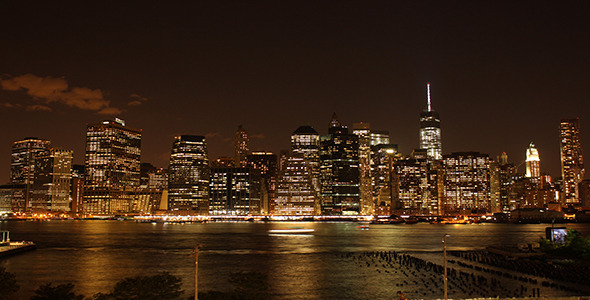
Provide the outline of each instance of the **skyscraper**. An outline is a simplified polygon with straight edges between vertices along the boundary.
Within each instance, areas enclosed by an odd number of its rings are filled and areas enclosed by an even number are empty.
[[[445,214],[454,213],[483,213],[491,211],[490,186],[490,162],[489,155],[476,152],[458,152],[449,154],[443,155],[444,181],[444,187],[443,210]]]
[[[260,172],[249,167],[221,167],[221,168],[211,168],[210,191],[210,204],[209,206],[210,214],[217,215],[259,215],[261,212],[261,191]]]
[[[441,136],[440,117],[438,113],[431,108],[430,87],[430,83],[427,83],[427,109],[420,114],[420,148],[427,150],[428,158],[431,159],[438,160],[442,159],[442,145]]]
[[[277,162],[277,155],[270,152],[255,152],[247,156],[247,166],[253,170],[257,171],[260,174],[261,186],[260,196],[261,200],[261,209],[263,213],[268,214],[273,212],[275,202],[277,195],[277,173],[278,169]]]
[[[242,167],[246,166],[246,158],[249,153],[250,155],[250,142],[249,138],[248,133],[240,124],[235,134],[234,146],[235,148],[235,161],[237,166]]]
[[[524,177],[531,178],[540,178],[541,175],[540,170],[540,159],[538,151],[533,143],[531,142],[526,152],[526,176]]]
[[[437,183],[438,183],[437,170],[435,166],[427,160],[427,155],[426,153],[415,150],[411,157],[399,159],[395,163],[395,170],[397,177],[397,193],[399,204],[396,211],[405,214],[439,214],[438,188]],[[418,149],[424,151],[424,149]]]
[[[316,193],[312,181],[310,169],[310,162],[304,158],[299,154],[288,157],[285,162],[283,168],[280,173],[279,178],[277,192],[277,201],[274,213],[278,215],[313,215],[315,212],[315,206]]]
[[[172,148],[169,168],[168,187],[168,208],[171,213],[176,214],[192,214],[207,215],[209,211],[209,186],[210,174],[206,139],[204,136],[188,135],[181,135],[175,137]]]
[[[320,154],[320,174],[322,210],[322,214],[333,215],[352,215],[360,213],[359,170],[359,143],[358,136],[353,134],[349,134],[347,126],[341,124],[335,113],[330,122],[328,135],[321,137],[320,143],[321,147]]]
[[[14,185],[24,185],[25,189],[23,194],[18,194],[18,196],[13,199],[13,212],[25,212],[30,209],[30,205],[32,185],[34,184],[35,168],[38,158],[47,154],[50,148],[50,141],[40,139],[33,137],[29,137],[22,140],[14,142],[12,148],[10,178],[10,183]]]
[[[495,213],[498,212],[508,212],[516,208],[514,203],[514,199],[510,200],[510,192],[514,182],[514,177],[516,174],[516,166],[513,164],[508,162],[508,156],[506,152],[502,152],[497,158],[497,162],[490,162],[490,201],[491,211]]]
[[[372,146],[371,161],[371,170],[373,189],[373,197],[375,205],[375,214],[382,215],[388,215],[391,213],[392,203],[393,199],[397,199],[398,189],[393,187],[393,179],[397,178],[394,173],[394,164],[397,157],[399,156],[397,144],[380,144],[378,145]]]
[[[358,135],[359,147],[359,168],[360,176],[359,181],[360,203],[360,213],[364,215],[372,215],[374,211],[373,190],[371,172],[371,146],[372,136],[370,127],[370,123],[353,123],[353,134]]]
[[[85,165],[85,187],[83,208],[85,214],[112,214],[129,212],[134,189],[139,187],[140,179],[141,130],[127,127],[123,120],[117,118],[113,121],[109,120],[96,124],[87,125]]]
[[[314,193],[315,209],[315,213],[319,214],[320,212],[320,165],[320,136],[317,131],[310,126],[300,126],[291,134],[291,149],[292,155],[287,156],[290,157],[294,156],[302,158],[307,161],[306,165],[309,172]]]
[[[565,203],[579,203],[579,194],[578,185],[584,178],[585,171],[583,161],[582,148],[580,138],[580,129],[579,118],[574,119],[562,119],[560,125],[560,142],[562,174],[564,199]]]
[[[35,169],[35,181],[33,185],[33,189],[31,205],[32,210],[42,212],[50,211],[51,212],[69,212],[71,209],[71,189],[72,171],[73,151],[60,149],[56,148],[52,148],[44,155],[38,157]]]

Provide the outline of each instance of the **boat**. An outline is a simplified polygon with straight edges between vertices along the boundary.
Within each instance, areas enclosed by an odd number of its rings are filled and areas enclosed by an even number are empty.
[[[272,229],[268,230],[269,234],[307,234],[311,233],[315,231],[314,229],[296,228],[283,228],[281,229]]]

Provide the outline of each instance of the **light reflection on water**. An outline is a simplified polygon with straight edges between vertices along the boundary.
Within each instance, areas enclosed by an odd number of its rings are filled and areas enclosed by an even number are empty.
[[[37,286],[51,281],[55,284],[74,282],[78,292],[89,296],[97,292],[108,292],[117,281],[127,277],[152,274],[164,271],[183,277],[183,289],[189,293],[194,291],[193,273],[194,263],[191,255],[195,245],[200,244],[199,276],[200,290],[229,290],[228,275],[236,271],[258,271],[268,274],[270,291],[274,298],[297,299],[375,298],[395,293],[387,283],[363,269],[351,269],[351,264],[343,264],[338,254],[344,252],[381,251],[441,251],[441,239],[444,234],[450,234],[448,241],[449,249],[480,249],[490,246],[516,245],[525,242],[535,242],[544,235],[545,224],[524,225],[508,224],[440,225],[432,224],[371,225],[369,230],[361,230],[356,223],[219,223],[197,224],[159,224],[112,221],[69,221],[41,222],[0,222],[0,230],[10,230],[12,240],[30,240],[37,243],[38,250],[2,259],[8,271],[16,273],[21,289],[19,296],[25,300]],[[282,235],[268,234],[269,229],[285,228],[289,226],[315,229],[314,233],[307,235]],[[590,224],[567,224],[567,228],[574,228],[586,235],[590,233]],[[367,284],[367,278],[372,278],[373,283]]]

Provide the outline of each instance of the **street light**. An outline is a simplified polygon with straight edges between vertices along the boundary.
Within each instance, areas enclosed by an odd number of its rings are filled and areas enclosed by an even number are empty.
[[[447,263],[446,244],[446,238],[451,236],[449,234],[445,234],[443,237],[442,244],[443,242],[443,247],[444,267],[444,299],[447,300],[448,298],[447,289],[448,291],[447,284]]]

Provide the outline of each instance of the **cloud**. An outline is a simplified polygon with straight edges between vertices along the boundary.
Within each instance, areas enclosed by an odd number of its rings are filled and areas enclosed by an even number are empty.
[[[99,111],[98,110],[98,114],[105,115],[114,115],[121,114],[123,111],[117,108],[111,107],[107,107],[103,109]]]
[[[249,138],[254,139],[264,139],[266,136],[262,133],[258,134],[255,134],[249,135]]]
[[[51,111],[53,110],[49,107],[44,105],[30,105],[26,107],[27,112],[28,111]]]
[[[136,100],[132,100],[134,101],[130,101],[128,104],[128,106],[138,106],[142,104],[143,102]]]
[[[50,108],[47,104],[57,103],[84,110],[89,110],[96,111],[100,114],[112,114],[117,111],[121,113],[121,110],[110,106],[110,101],[105,99],[103,91],[99,89],[92,89],[85,87],[69,87],[68,83],[64,77],[57,78],[48,76],[46,77],[41,77],[31,74],[11,77],[5,75],[0,81],[0,85],[4,90],[11,91],[16,91],[25,90],[27,95],[31,96],[35,100],[41,103],[46,108]],[[40,108],[34,105],[27,107],[35,107],[37,111]]]
[[[133,100],[129,102],[128,101],[128,106],[136,106],[140,105],[144,102],[148,100],[148,98],[141,96],[137,94],[131,94],[130,96]]]
[[[212,132],[205,134],[205,138],[210,139],[215,137],[219,137],[222,135],[218,132]]]
[[[12,108],[16,106],[16,105],[11,103],[5,102],[0,102],[0,107]]]

